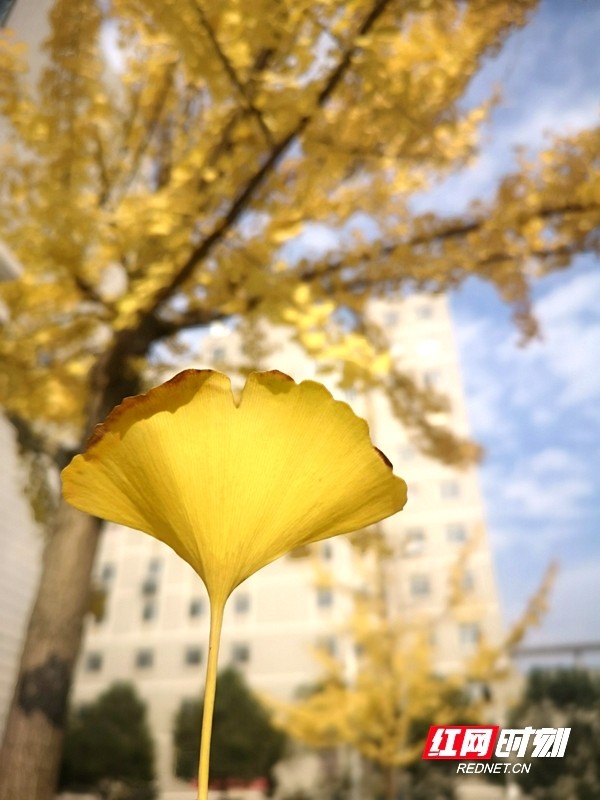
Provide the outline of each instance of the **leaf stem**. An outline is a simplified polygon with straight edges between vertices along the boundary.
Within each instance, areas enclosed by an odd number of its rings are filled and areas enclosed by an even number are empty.
[[[224,608],[224,602],[220,600],[214,604],[211,600],[211,609],[209,643],[209,648],[206,674],[199,765],[198,780],[198,800],[208,800],[209,765],[213,715],[216,689],[217,669],[218,656]]]

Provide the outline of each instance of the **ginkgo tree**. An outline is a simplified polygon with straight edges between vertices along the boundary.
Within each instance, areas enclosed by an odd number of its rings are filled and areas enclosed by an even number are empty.
[[[500,181],[494,198],[453,216],[414,212],[410,199],[473,162],[481,129],[495,99],[470,108],[462,101],[472,78],[512,31],[525,24],[537,0],[402,0],[332,0],[318,5],[304,0],[227,0],[223,2],[136,0],[55,0],[36,86],[29,85],[26,53],[8,28],[0,36],[0,236],[26,268],[21,278],[0,288],[4,310],[0,346],[0,399],[41,479],[50,464],[61,466],[80,449],[96,423],[124,396],[138,392],[170,350],[173,358],[186,356],[181,333],[226,320],[243,324],[251,367],[259,324],[284,325],[323,369],[337,369],[343,384],[386,391],[398,417],[421,450],[457,466],[473,460],[478,449],[433,422],[444,401],[403,371],[390,355],[384,329],[366,313],[371,297],[398,297],[410,291],[444,292],[475,274],[492,284],[511,307],[526,339],[536,332],[528,304],[531,279],[567,265],[574,254],[597,249],[600,196],[597,156],[600,128],[552,141],[549,149]],[[0,800],[50,798],[55,781],[69,684],[79,645],[100,522],[57,502],[50,519],[41,583],[30,624],[0,762]],[[337,245],[310,254],[301,246],[307,235],[325,227]]]
[[[316,582],[350,601],[350,614],[335,633],[338,646],[333,653],[324,647],[315,651],[321,668],[316,685],[291,702],[264,697],[278,725],[293,738],[316,750],[331,751],[347,748],[360,758],[365,769],[354,769],[352,779],[360,787],[359,796],[372,796],[367,786],[375,775],[386,800],[395,800],[400,789],[412,797],[410,785],[428,779],[420,761],[429,725],[484,724],[497,723],[499,710],[504,713],[508,702],[514,703],[516,682],[509,656],[530,628],[539,624],[543,616],[558,567],[552,563],[515,624],[495,641],[482,637],[469,653],[453,658],[447,652],[445,669],[441,672],[436,644],[440,632],[467,622],[485,630],[486,607],[465,587],[468,561],[477,545],[478,535],[473,535],[462,548],[447,571],[446,583],[436,602],[421,610],[389,589],[402,582],[408,563],[402,553],[405,543],[384,531],[382,526],[376,526],[349,537],[354,566],[352,582],[341,580],[319,560],[313,559]],[[425,797],[426,784],[419,787]],[[449,796],[454,796],[449,782]],[[439,786],[435,796],[442,796]]]
[[[467,680],[464,673],[440,677],[433,671],[432,636],[436,620],[431,616],[399,607],[389,588],[401,578],[396,543],[380,529],[372,529],[351,537],[351,550],[354,567],[351,582],[341,581],[321,563],[316,563],[316,581],[350,603],[350,614],[336,632],[336,648],[318,648],[315,654],[320,665],[320,672],[315,685],[304,690],[296,700],[286,702],[265,698],[273,713],[275,722],[293,738],[313,749],[337,754],[338,779],[350,778],[359,797],[383,796],[388,800],[397,798],[401,779],[420,757],[424,742],[422,726],[426,724],[458,724],[469,709],[471,721],[476,718],[465,689]]]

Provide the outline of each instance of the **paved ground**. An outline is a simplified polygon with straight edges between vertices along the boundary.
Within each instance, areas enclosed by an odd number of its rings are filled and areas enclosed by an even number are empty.
[[[459,784],[458,797],[462,800],[524,800],[523,796],[518,790],[516,786],[513,786],[509,789],[495,786],[474,776],[472,780],[466,779]]]
[[[514,792],[517,787],[513,787],[513,793],[500,787],[493,786],[473,775],[471,779],[466,779],[460,783],[458,793],[459,800],[524,800],[523,796]],[[161,794],[160,800],[197,800],[197,795],[194,789],[189,790],[165,792]],[[239,792],[239,790],[231,790],[228,800],[259,800],[261,793],[254,791]],[[88,796],[92,800],[97,800],[93,795],[79,795],[61,794],[57,800],[87,800]],[[220,800],[223,796],[223,792],[209,792],[209,800]]]

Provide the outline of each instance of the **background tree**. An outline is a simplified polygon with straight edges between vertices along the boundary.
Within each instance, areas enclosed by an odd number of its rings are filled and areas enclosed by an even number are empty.
[[[474,74],[536,6],[536,0],[425,0],[408,4],[394,0],[338,0],[328,3],[232,0],[217,5],[195,2],[55,0],[40,82],[35,91],[27,84],[22,52],[5,31],[0,41],[0,108],[3,136],[0,170],[0,234],[27,268],[21,280],[0,289],[7,313],[0,340],[0,402],[13,420],[33,459],[62,466],[114,404],[152,380],[159,368],[195,358],[178,333],[227,319],[244,333],[248,370],[259,363],[260,323],[282,324],[324,370],[338,370],[341,386],[376,387],[387,393],[397,415],[420,450],[457,466],[473,460],[478,449],[433,422],[445,401],[406,373],[389,355],[385,333],[368,312],[370,298],[450,290],[473,274],[489,281],[512,308],[525,337],[536,331],[529,310],[530,278],[565,266],[575,253],[598,250],[598,128],[564,139],[499,183],[495,197],[451,218],[411,212],[411,198],[470,162],[477,151],[478,133],[492,102],[469,108],[461,102]],[[58,502],[50,523],[42,579],[29,628],[0,761],[0,800],[49,800],[56,778],[69,684],[78,649],[100,523]],[[323,227],[335,237],[336,247],[297,257],[289,246]],[[112,35],[109,65],[100,41]]]
[[[250,780],[261,777],[271,780],[271,769],[283,756],[286,738],[284,734],[273,726],[264,707],[250,690],[241,674],[233,668],[228,668],[220,672],[215,706],[211,752],[210,776],[212,781],[223,782],[232,779]],[[180,778],[191,780],[197,778],[199,751],[199,732],[201,728],[203,705],[202,701],[184,701],[177,713],[173,735],[176,757],[175,773]]]
[[[146,706],[138,697],[132,687],[126,684],[114,684],[92,703],[80,706],[71,713],[67,727],[59,784],[61,789],[98,793],[107,800],[153,800],[156,796],[154,785],[154,748],[146,716]]]
[[[592,800],[600,795],[600,676],[595,672],[590,672],[580,668],[534,669],[529,673],[521,701],[511,714],[510,723],[511,727],[570,727],[571,731],[564,758],[556,759],[530,759],[531,769],[528,774],[521,773],[513,777],[531,800]]]
[[[198,733],[201,729],[202,713],[202,702],[198,700],[183,700],[176,714],[173,731],[173,741],[175,756],[174,774],[184,780],[190,781],[197,778],[199,754],[199,740]]]
[[[277,722],[291,737],[319,750],[331,751],[341,746],[353,749],[364,762],[362,796],[370,796],[365,784],[377,775],[386,800],[395,800],[399,791],[413,797],[435,797],[450,800],[454,797],[453,771],[420,761],[429,726],[486,723],[493,717],[497,692],[506,691],[502,684],[512,676],[510,653],[531,626],[540,621],[556,569],[552,565],[519,620],[498,644],[482,640],[461,668],[449,674],[436,673],[432,641],[442,626],[455,625],[459,620],[481,624],[481,607],[460,588],[474,538],[463,547],[450,571],[444,606],[434,613],[407,613],[400,598],[393,597],[390,588],[397,584],[402,565],[399,556],[403,542],[395,543],[378,526],[350,536],[358,579],[348,586],[338,581],[332,571],[317,563],[317,583],[351,599],[350,622],[336,633],[340,646],[335,653],[318,651],[323,673],[317,686],[292,703],[273,702]]]
[[[450,800],[454,797],[452,782],[438,770],[438,785],[431,786],[431,771],[426,768],[417,769],[427,731],[431,724],[456,724],[477,712],[468,694],[466,676],[453,675],[443,678],[435,675],[432,666],[431,638],[437,618],[405,614],[391,595],[391,572],[398,576],[398,553],[379,525],[351,537],[355,579],[348,585],[336,580],[334,573],[316,561],[317,584],[349,599],[351,610],[348,622],[337,632],[335,652],[319,648],[316,654],[322,665],[322,674],[318,683],[293,703],[275,702],[276,720],[290,736],[312,747],[331,753],[344,746],[355,752],[362,762],[360,795],[365,796],[383,796],[388,800],[395,800],[399,791],[422,791]]]

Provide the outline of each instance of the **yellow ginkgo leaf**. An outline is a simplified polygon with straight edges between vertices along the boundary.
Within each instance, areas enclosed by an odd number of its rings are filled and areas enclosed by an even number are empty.
[[[69,503],[88,513],[144,531],[168,544],[195,569],[205,583],[212,600],[224,601],[234,588],[252,573],[297,546],[366,526],[401,510],[406,500],[406,486],[371,445],[366,424],[345,404],[335,400],[322,385],[309,381],[299,384],[278,372],[252,373],[236,404],[227,376],[208,370],[188,370],[144,395],[124,400],[96,430],[85,453],[76,457],[63,472],[64,494]]]
[[[391,464],[370,443],[367,424],[356,416],[347,404],[335,400],[322,385],[309,381],[298,384],[280,372],[252,373],[236,402],[227,376],[210,370],[187,370],[146,394],[124,400],[95,431],[84,454],[76,456],[62,472],[64,497],[79,510],[147,532],[171,547],[195,569],[207,587],[211,604],[211,623],[202,729],[198,790],[199,800],[208,798],[209,753],[220,633],[225,603],[232,590],[254,572],[290,550],[324,538],[362,528],[400,510],[406,502],[406,483],[392,473]]]

